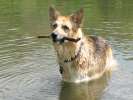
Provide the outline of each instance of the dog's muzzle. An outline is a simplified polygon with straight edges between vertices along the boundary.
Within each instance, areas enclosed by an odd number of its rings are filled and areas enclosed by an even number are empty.
[[[51,33],[51,35],[53,42],[56,42],[61,44],[65,42],[65,40],[68,41],[75,42],[75,43],[81,40],[81,38],[73,39],[75,38],[65,37],[58,38],[58,35],[54,33]]]
[[[56,42],[54,43],[59,42],[60,44],[63,43],[64,43],[65,39],[63,37],[59,39],[57,34],[53,33],[51,33],[51,35],[53,42]]]

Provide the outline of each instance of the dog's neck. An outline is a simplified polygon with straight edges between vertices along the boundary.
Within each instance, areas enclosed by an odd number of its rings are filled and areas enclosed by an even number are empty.
[[[64,59],[64,63],[68,63],[72,62],[77,59],[80,55],[83,44],[83,42],[81,40],[80,43],[78,47],[74,49],[76,50],[73,51],[73,54],[71,55],[67,54],[69,55],[69,58]]]
[[[83,39],[83,34],[81,30],[80,28],[78,31],[79,33],[77,34],[81,34],[78,36],[81,36],[76,38],[81,38],[78,42],[74,43],[75,42],[69,42],[67,43],[62,46],[63,48],[62,49],[62,53],[59,51],[58,53],[60,57],[63,61],[65,63],[74,62],[72,61],[77,60],[75,59],[79,57],[82,50],[83,45],[83,41],[82,37]]]

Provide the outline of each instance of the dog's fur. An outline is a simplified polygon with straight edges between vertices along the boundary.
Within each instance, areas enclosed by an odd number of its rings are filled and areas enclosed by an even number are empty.
[[[107,41],[100,37],[92,36],[87,36],[89,37],[84,36],[83,31],[82,33],[81,27],[83,16],[83,9],[81,9],[78,11],[69,16],[62,16],[54,7],[50,7],[49,10],[50,24],[52,28],[53,32],[51,32],[57,35],[56,40],[59,40],[63,38],[64,37],[68,37],[76,39],[79,38],[81,39],[77,42],[75,42],[64,40],[62,44],[58,41],[53,41],[53,44],[55,49],[57,53],[58,62],[60,67],[60,72],[64,81],[71,82],[79,82],[92,80],[98,78],[103,75],[104,72],[107,71],[111,71],[116,62],[115,61],[113,57],[111,46],[107,43]],[[80,47],[82,49],[79,51]],[[79,53],[79,55],[76,54]],[[82,42],[82,47],[81,45]],[[67,60],[66,62],[64,61]],[[72,58],[73,56],[73,60]]]

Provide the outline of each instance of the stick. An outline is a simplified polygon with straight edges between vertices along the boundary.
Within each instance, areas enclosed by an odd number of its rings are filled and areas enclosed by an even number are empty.
[[[72,41],[73,42],[77,42],[82,38],[73,39],[75,38],[64,37],[64,40]]]
[[[63,40],[67,40],[73,42],[77,42],[82,38],[73,39],[75,38],[65,37],[64,36]],[[36,38],[50,38],[50,36],[39,36]]]
[[[36,38],[50,38],[50,36],[39,36]]]

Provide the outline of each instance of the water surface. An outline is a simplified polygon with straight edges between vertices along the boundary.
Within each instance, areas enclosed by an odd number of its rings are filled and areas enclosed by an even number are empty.
[[[1,0],[0,3],[0,100],[133,100],[133,36],[133,4],[132,0],[92,0],[57,0],[59,1],[51,0]],[[98,80],[92,82],[79,84],[69,84],[61,82],[61,77],[58,70],[58,65],[56,61],[56,56],[50,39],[37,39],[36,37],[39,35],[49,35],[50,31],[48,17],[48,8],[50,4],[54,4],[64,15],[69,14],[81,7],[83,7],[85,11],[85,16],[83,30],[86,35],[96,35],[101,36],[107,39],[111,44],[113,48],[115,57],[118,60],[119,66],[118,70],[114,72],[112,76],[105,75]]]

